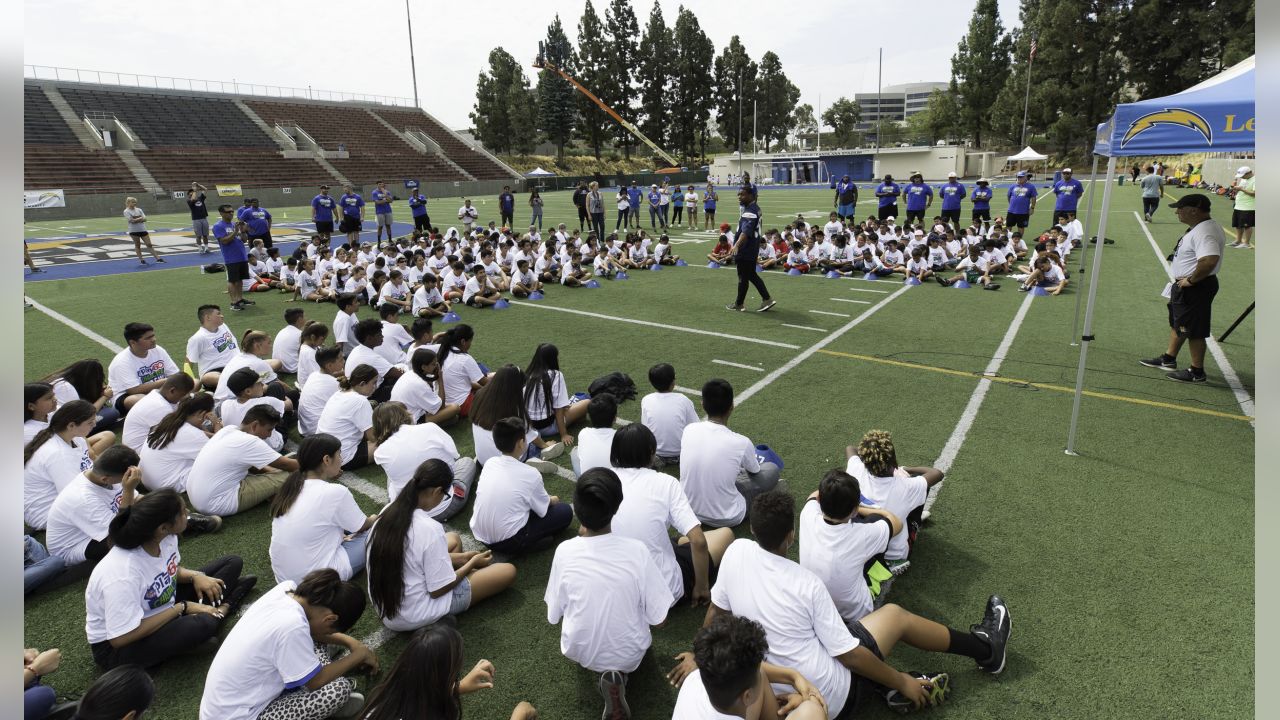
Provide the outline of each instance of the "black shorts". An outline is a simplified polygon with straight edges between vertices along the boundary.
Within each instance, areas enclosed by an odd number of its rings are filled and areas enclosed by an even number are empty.
[[[1029,223],[1030,213],[1008,213],[1006,216],[1006,221],[1005,226],[1008,228],[1016,227],[1025,229]]]
[[[677,563],[680,568],[683,590],[683,595],[677,601],[690,598],[695,584],[695,575],[691,543],[679,544],[677,538],[672,538],[671,542],[673,546]],[[718,568],[714,563],[710,563],[709,570],[708,589],[714,584],[718,576]]]
[[[990,209],[979,209],[975,208],[972,212],[972,222],[986,221],[989,222],[991,218]]]
[[[961,212],[957,207],[957,209],[947,210],[943,210],[940,212],[940,216],[944,222],[950,222],[959,225]]]
[[[876,695],[882,695],[877,690],[876,684],[850,671],[851,679],[849,693],[840,713],[833,720],[849,720],[857,716],[857,707],[865,698]],[[873,653],[879,659],[883,660],[883,655],[875,639],[858,620],[847,624],[850,633],[858,640],[860,645],[865,647]]]
[[[265,247],[271,248],[273,243],[270,231],[258,234],[250,234],[249,237],[250,241],[255,240],[262,240]]]
[[[414,222],[415,230],[422,231],[426,231],[430,229],[430,225],[429,216],[425,215],[419,216],[414,216]]]
[[[130,237],[134,238],[135,240],[139,240],[143,238],[149,237],[149,233],[145,231],[140,232],[129,232]]]
[[[228,282],[233,283],[241,282],[249,278],[249,271],[247,261],[225,263],[225,266]]]
[[[923,210],[916,211],[908,210],[906,214],[906,218],[904,224],[910,224],[914,221],[917,220],[923,223],[924,221],[925,211]]]
[[[122,392],[115,395],[115,399],[113,405],[122,418],[126,415],[128,411],[125,407],[124,402],[128,395]]]
[[[1171,295],[1168,305],[1170,327],[1186,338],[1202,339],[1210,337],[1211,313],[1212,302],[1218,291],[1219,285],[1216,275],[1211,275],[1188,288],[1181,288],[1175,283],[1171,289]]]
[[[1231,227],[1236,228],[1253,228],[1255,225],[1255,210],[1233,210],[1232,221]]]
[[[340,224],[339,228],[340,232],[347,233],[359,232],[362,228],[362,221],[355,218],[348,217],[344,217]]]
[[[333,220],[329,221],[315,221],[315,225],[317,233],[326,234],[332,234],[334,227]]]
[[[878,210],[878,219],[883,220],[887,219],[889,217],[898,217],[898,208],[895,202],[895,204],[880,206]]]

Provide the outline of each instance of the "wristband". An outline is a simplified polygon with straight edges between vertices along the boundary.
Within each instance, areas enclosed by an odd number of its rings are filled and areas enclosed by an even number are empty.
[[[187,614],[188,604],[186,600],[181,603],[182,607],[179,611],[179,617],[183,617]]]

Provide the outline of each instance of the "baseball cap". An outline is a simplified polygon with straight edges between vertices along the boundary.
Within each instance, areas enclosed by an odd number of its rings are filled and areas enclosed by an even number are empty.
[[[722,232],[729,230],[731,226],[727,223],[721,223],[719,227]]]
[[[949,178],[953,178],[958,177],[957,173],[953,171],[952,171],[948,173],[947,177]]]
[[[1027,175],[1026,171],[1018,171],[1016,175],[1017,178],[1022,178],[1027,177]]]
[[[1194,193],[1183,196],[1174,203],[1169,204],[1169,208],[1193,207],[1203,211],[1210,211],[1211,207],[1211,202],[1208,196],[1202,194]]]
[[[988,178],[983,177],[976,180],[977,185],[978,184],[989,184],[990,182]]]
[[[1247,166],[1242,166],[1237,170],[1236,177],[1240,177],[1251,172],[1251,168]]]
[[[1064,168],[1060,171],[1063,173],[1071,173],[1073,172],[1071,168],[1067,167],[1068,168]]]
[[[237,395],[252,387],[261,380],[257,372],[250,368],[246,367],[238,370],[232,373],[227,382],[227,388],[233,393]]]
[[[330,188],[330,186],[326,184],[323,184],[318,187],[321,189],[322,189],[326,190]]]
[[[889,216],[884,219],[887,221],[894,221],[895,219],[895,217],[893,216]]]

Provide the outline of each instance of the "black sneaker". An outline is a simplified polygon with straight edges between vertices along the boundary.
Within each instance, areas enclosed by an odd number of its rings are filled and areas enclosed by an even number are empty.
[[[602,720],[627,720],[631,717],[625,694],[627,678],[623,673],[616,671],[607,671],[601,674],[598,684],[599,690],[605,701],[604,711],[602,716]]]
[[[238,302],[236,303],[229,304],[229,308],[234,311],[243,311],[245,308],[243,304]]]
[[[997,284],[986,284],[982,286],[984,290],[996,291],[1000,289],[1001,286]]]
[[[953,283],[953,281],[949,279],[945,279],[940,276],[935,275],[935,279],[938,283],[940,285],[944,287],[950,287]]]
[[[194,512],[189,512],[187,520],[187,525],[186,534],[201,534],[217,532],[221,528],[223,521],[221,517],[216,515],[207,515]]]
[[[767,311],[772,308],[777,304],[777,300],[770,299],[762,302],[760,307],[756,312],[763,312]]]
[[[256,575],[248,574],[240,577],[233,591],[230,592],[223,598],[225,603],[229,606],[226,617],[231,618],[235,614],[249,594],[256,585],[258,578]]]
[[[939,705],[944,702],[950,690],[948,673],[922,673],[915,671],[911,671],[906,673],[916,678],[929,680],[933,687],[925,692],[926,706],[931,707]],[[903,714],[910,712],[914,709],[913,703],[896,689],[890,689],[885,694],[885,699],[889,708]]]
[[[1167,355],[1163,355],[1148,359],[1140,359],[1139,363],[1144,366],[1152,368],[1171,370],[1177,369],[1176,359],[1171,358]]]
[[[165,259],[161,257],[157,257],[156,259],[155,257],[155,262],[160,263],[166,263]]]
[[[1197,371],[1191,368],[1185,368],[1180,370],[1166,374],[1166,378],[1171,380],[1188,383],[1203,383],[1207,381],[1207,376],[1203,370]]]
[[[242,299],[241,304],[244,305],[253,305],[257,304],[253,301],[248,299]]]
[[[1011,632],[1011,616],[1006,604],[998,595],[992,595],[988,601],[982,622],[971,626],[971,633],[991,646],[991,655],[987,661],[978,663],[980,669],[993,675],[1002,672],[1005,666],[1007,645]]]
[[[731,304],[726,306],[726,309],[734,311],[743,312],[745,311],[745,307]]]

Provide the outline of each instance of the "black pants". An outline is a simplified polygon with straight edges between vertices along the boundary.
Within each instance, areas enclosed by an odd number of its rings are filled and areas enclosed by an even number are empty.
[[[889,205],[880,206],[878,210],[878,219],[883,220],[889,217],[899,218],[897,203]]]
[[[615,231],[620,228],[624,228],[628,226],[628,221],[630,210],[629,209],[619,209],[617,219],[615,225]]]
[[[262,239],[265,248],[269,249],[269,248],[273,247],[273,241],[269,230],[268,232],[261,234],[251,234],[249,237],[250,241],[249,244],[250,249],[252,246],[252,241],[258,239]]]
[[[605,214],[602,212],[591,214],[591,226],[596,235],[598,241],[605,239]]]
[[[535,545],[544,538],[556,535],[565,530],[572,523],[573,513],[571,506],[566,503],[555,503],[549,507],[545,515],[541,517],[530,511],[528,521],[514,536],[488,545],[492,550],[509,555],[520,555],[533,550]]]
[[[578,220],[580,228],[585,231],[589,226],[589,216],[584,206],[580,206],[577,208],[578,212]]]
[[[119,648],[113,648],[109,641],[94,643],[91,648],[95,662],[105,670],[128,664],[136,664],[148,668],[156,666],[178,654],[195,646],[214,636],[219,629],[219,621],[210,614],[189,614],[170,621],[146,637]],[[200,572],[223,581],[225,585],[223,596],[227,597],[235,588],[240,578],[243,562],[239,556],[224,556],[200,568]],[[193,584],[178,585],[175,595],[175,602],[197,602]]]
[[[414,217],[415,230],[424,231],[429,231],[430,227],[430,222],[429,215],[423,214],[424,215]]]
[[[770,296],[765,284],[756,271],[754,256],[736,258],[736,267],[738,278],[738,286],[735,306],[742,306],[745,300],[748,289],[748,284],[753,285],[761,296],[762,300],[768,300]]]
[[[680,223],[682,220],[683,206],[674,206],[672,221],[674,223]]]
[[[510,228],[513,227],[513,212],[500,212],[500,218],[501,220],[500,225]]]
[[[1153,216],[1159,206],[1160,198],[1142,198],[1144,214],[1148,216]]]

